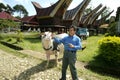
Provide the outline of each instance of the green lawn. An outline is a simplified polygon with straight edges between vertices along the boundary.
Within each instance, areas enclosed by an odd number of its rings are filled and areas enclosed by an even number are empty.
[[[10,34],[3,34],[1,35],[1,39],[6,42],[10,43],[14,45],[16,45],[28,50],[32,50],[42,52],[44,52],[43,47],[42,49],[41,41],[39,33],[23,33],[23,41],[18,43],[16,43],[16,41],[17,33],[14,33]],[[11,39],[10,41],[8,40]]]
[[[13,49],[1,44],[0,42],[0,49],[4,51],[12,54],[18,57],[25,58],[26,57],[30,57],[28,55],[21,53]]]
[[[14,34],[2,34],[0,37],[2,38],[0,39],[6,41],[10,39],[8,38],[12,38],[12,40],[8,42],[18,46],[20,46],[25,49],[33,50],[35,51],[44,52],[43,47],[42,49],[41,41],[39,35],[39,33],[24,33],[24,37],[23,42],[17,43],[16,42],[15,36],[17,36],[15,32]],[[77,53],[77,57],[78,61],[81,61],[85,63],[90,63],[88,62],[94,61],[94,57],[98,55],[98,40],[104,37],[103,35],[98,35],[100,36],[92,36],[90,37],[86,40],[82,41],[84,47],[85,45],[86,47],[86,49],[82,51],[80,49]],[[92,76],[93,78],[94,79],[92,80],[96,80],[97,77],[97,80],[119,80],[119,79],[113,77],[113,76],[103,73],[102,74],[98,72],[93,71],[89,69],[84,69],[86,70],[78,70],[78,72],[80,76],[85,78],[85,80],[90,80]],[[7,50],[8,52],[12,52],[11,51],[19,55],[19,53],[18,53],[14,50],[6,47],[2,45],[0,45],[0,48],[4,50]],[[100,66],[104,66],[104,64],[101,65],[101,62],[97,62],[99,63],[93,63],[93,65],[96,64],[94,65],[98,64]],[[94,78],[95,76],[95,79]]]
[[[88,62],[94,59],[92,58],[98,54],[97,52],[98,48],[98,40],[99,40],[105,36],[101,35],[98,35],[100,36],[94,36],[88,37],[88,39],[81,42],[83,42],[83,46],[86,46],[86,49],[82,50],[84,51],[79,50],[77,56],[78,54],[77,58],[78,56],[78,60],[85,62]]]

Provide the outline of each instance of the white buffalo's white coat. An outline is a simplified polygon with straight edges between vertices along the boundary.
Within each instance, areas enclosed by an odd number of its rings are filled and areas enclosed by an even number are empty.
[[[50,32],[45,32],[43,36],[42,34],[42,45],[45,51],[47,60],[47,65],[45,66],[48,66],[49,65],[50,55],[54,54],[55,56],[57,66],[58,64],[58,58],[59,54],[63,54],[64,50],[64,45],[62,43],[57,46],[59,47],[56,47],[60,50],[59,51],[57,50],[53,50],[53,39],[52,38],[53,36],[57,38],[61,39],[68,35],[69,34],[64,33],[56,35],[54,35]]]

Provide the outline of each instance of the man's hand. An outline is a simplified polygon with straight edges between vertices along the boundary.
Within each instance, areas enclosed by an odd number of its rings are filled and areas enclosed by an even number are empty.
[[[69,42],[69,47],[72,48],[74,48],[74,45],[70,43]]]

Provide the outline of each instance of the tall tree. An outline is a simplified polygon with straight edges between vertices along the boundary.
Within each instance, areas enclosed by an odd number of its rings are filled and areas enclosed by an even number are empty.
[[[0,12],[5,11],[6,10],[6,6],[2,3],[0,3]]]
[[[119,21],[120,11],[120,7],[118,7],[116,12],[116,16],[115,21]]]
[[[13,8],[15,13],[16,12],[19,13],[20,18],[21,17],[28,16],[28,12],[27,11],[24,7],[23,5],[17,5],[19,4],[15,5]]]
[[[0,3],[0,12],[4,11],[10,14],[13,14],[13,9],[11,8],[12,7],[7,4],[6,6],[2,3]]]
[[[10,14],[13,14],[13,9],[11,8],[12,7],[7,4],[6,9],[5,11]]]

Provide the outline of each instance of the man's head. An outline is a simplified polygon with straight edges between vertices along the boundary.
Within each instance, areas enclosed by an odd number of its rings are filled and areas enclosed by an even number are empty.
[[[72,36],[76,33],[76,29],[75,26],[71,26],[70,28],[69,26],[69,35]]]

